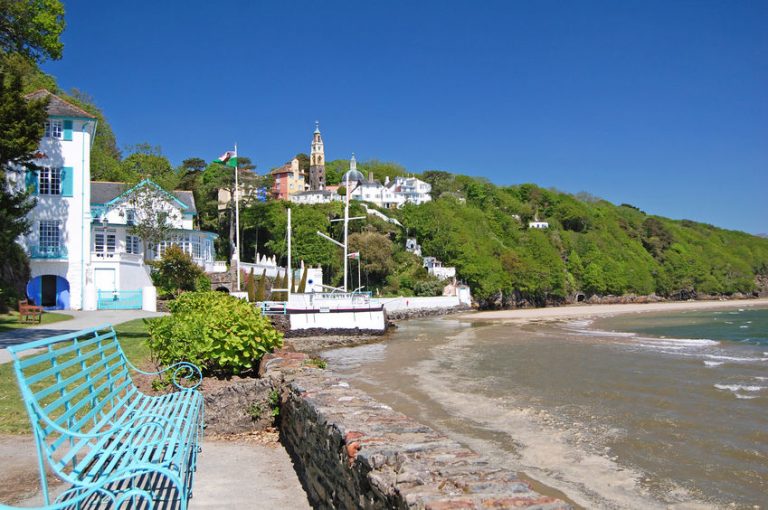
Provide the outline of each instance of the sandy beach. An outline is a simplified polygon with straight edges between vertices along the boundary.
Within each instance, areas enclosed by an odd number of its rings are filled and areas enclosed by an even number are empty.
[[[463,319],[495,321],[510,321],[520,323],[544,320],[569,319],[603,317],[624,314],[659,312],[669,312],[699,310],[758,307],[768,307],[768,298],[755,299],[711,301],[697,301],[621,304],[593,305],[587,304],[556,307],[474,312],[469,312],[454,316],[454,318]]]

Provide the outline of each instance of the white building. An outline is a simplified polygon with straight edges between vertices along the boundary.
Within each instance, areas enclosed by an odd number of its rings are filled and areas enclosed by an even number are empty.
[[[402,177],[398,176],[390,183],[385,180],[385,184],[392,193],[402,198],[404,203],[412,203],[418,205],[431,201],[431,185],[414,177]]]
[[[434,257],[423,257],[423,266],[427,269],[428,273],[442,280],[453,279],[456,275],[456,271],[455,267],[443,266],[442,262]]]
[[[532,221],[528,223],[528,227],[530,228],[537,229],[546,229],[550,228],[548,222],[535,220],[537,221]]]
[[[25,170],[23,181],[17,180],[17,185],[26,185],[35,196],[36,205],[29,215],[31,226],[29,233],[18,240],[30,257],[31,278],[27,286],[27,295],[35,304],[54,309],[80,309],[142,307],[142,290],[152,285],[144,258],[142,241],[129,233],[131,223],[139,221],[145,212],[132,207],[130,197],[140,195],[142,189],[158,191],[157,206],[165,210],[174,230],[173,236],[147,255],[158,257],[169,243],[175,242],[189,252],[200,265],[213,269],[213,241],[215,234],[194,230],[193,221],[196,212],[191,192],[159,192],[159,187],[150,181],[144,181],[131,190],[121,183],[90,183],[90,151],[97,124],[96,117],[43,89],[26,96],[31,100],[49,97],[48,115],[36,162],[40,170]]]
[[[294,203],[301,204],[317,204],[337,202],[341,201],[342,197],[335,191],[326,189],[321,190],[310,190],[294,193],[289,196],[289,200]]]
[[[363,174],[357,170],[356,161],[354,153],[350,160],[350,169],[342,179],[341,185],[346,186],[346,176],[350,175],[350,195],[352,199],[370,203],[382,208],[399,208],[408,203],[421,204],[431,200],[431,185],[414,177],[397,177],[391,183],[388,176],[383,184],[373,179],[373,175],[369,174],[368,179],[364,178]]]

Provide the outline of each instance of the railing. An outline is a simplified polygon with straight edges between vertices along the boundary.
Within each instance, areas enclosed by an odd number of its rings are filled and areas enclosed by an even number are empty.
[[[67,258],[68,253],[65,246],[43,246],[35,245],[29,247],[30,251],[30,258],[35,259],[56,259]]]
[[[287,303],[280,301],[265,301],[261,303],[261,311],[263,315],[285,315],[287,312]]]
[[[99,290],[97,293],[98,297],[97,302],[97,309],[104,310],[115,310],[142,309],[143,299],[142,290],[126,291],[107,291]]]

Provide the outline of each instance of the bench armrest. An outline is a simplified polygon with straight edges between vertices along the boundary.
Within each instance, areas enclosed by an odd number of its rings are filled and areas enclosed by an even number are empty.
[[[134,366],[132,363],[128,362],[132,369],[144,375],[158,375],[172,370],[172,382],[179,390],[195,390],[202,382],[202,373],[199,367],[189,362],[179,362],[168,366],[156,372],[150,372],[141,370]],[[193,382],[190,386],[185,386],[180,383],[184,380]]]

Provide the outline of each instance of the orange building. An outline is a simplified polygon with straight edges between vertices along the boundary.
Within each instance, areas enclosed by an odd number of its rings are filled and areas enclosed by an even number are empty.
[[[305,191],[307,187],[305,176],[300,170],[298,159],[294,158],[290,163],[271,171],[271,175],[275,178],[271,191],[273,198],[280,200],[288,200],[291,195]]]

